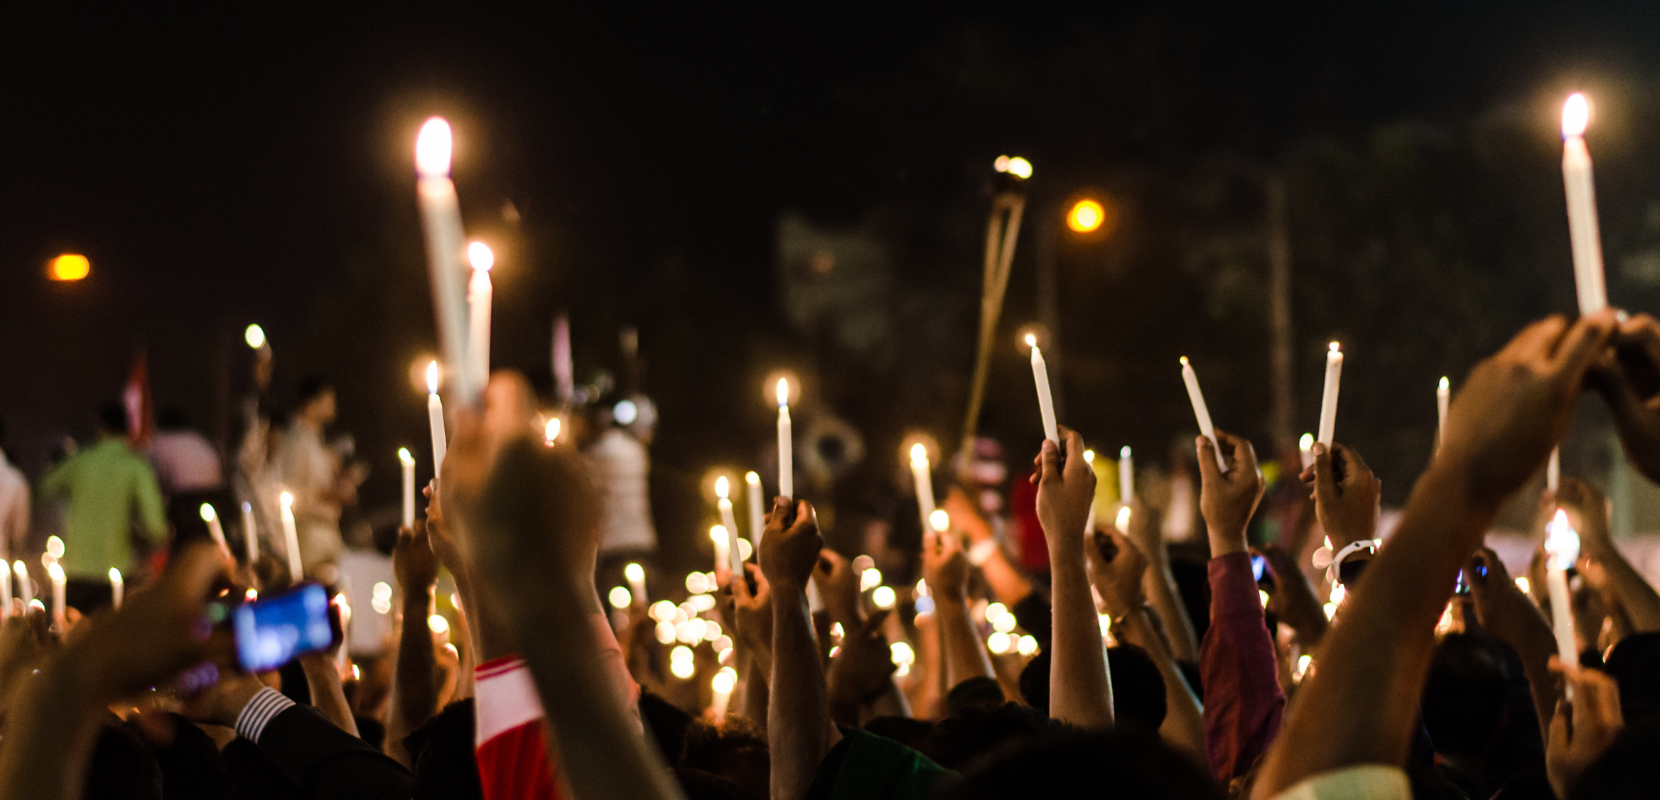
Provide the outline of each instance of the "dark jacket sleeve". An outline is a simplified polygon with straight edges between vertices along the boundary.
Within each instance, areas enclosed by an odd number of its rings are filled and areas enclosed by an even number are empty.
[[[259,735],[258,749],[297,785],[319,800],[406,800],[412,796],[413,779],[406,769],[362,740],[343,731],[310,706],[296,705],[273,717]]]

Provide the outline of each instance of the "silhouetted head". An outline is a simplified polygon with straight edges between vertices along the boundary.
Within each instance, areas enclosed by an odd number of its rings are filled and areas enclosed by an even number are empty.
[[[732,781],[754,797],[763,798],[769,796],[770,774],[770,754],[766,734],[741,717],[729,716],[724,724],[718,727],[694,723],[687,730],[679,767],[715,774]]]
[[[125,436],[129,431],[129,423],[125,407],[120,402],[110,402],[99,407],[97,418],[97,429],[101,435],[110,437]]]
[[[1482,638],[1465,634],[1452,634],[1443,638],[1434,651],[1421,702],[1424,724],[1438,753],[1479,759],[1489,750],[1504,721],[1507,687],[1505,674],[1499,658]]]
[[[1202,767],[1153,736],[1133,731],[1085,732],[1067,730],[1021,742],[986,759],[939,795],[948,800],[1009,800],[1013,798],[1085,798],[1118,797],[1146,800],[1219,800],[1225,796]]]
[[[335,388],[332,383],[317,377],[311,377],[302,382],[298,396],[297,415],[315,425],[322,426],[331,423],[335,418],[337,412]]]
[[[483,800],[483,790],[475,754],[475,735],[474,701],[468,698],[449,705],[404,739],[411,762],[415,800],[430,798],[434,800]]]

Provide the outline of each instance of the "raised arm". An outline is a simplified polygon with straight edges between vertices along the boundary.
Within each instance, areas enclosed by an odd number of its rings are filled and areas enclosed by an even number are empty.
[[[1039,468],[1033,479],[1038,486],[1037,508],[1048,546],[1051,565],[1053,638],[1050,646],[1051,666],[1050,717],[1081,727],[1105,728],[1114,724],[1113,703],[1103,642],[1086,572],[1083,549],[1088,510],[1094,496],[1095,477],[1084,457],[1082,439],[1075,431],[1062,428],[1066,459],[1063,467],[1061,449],[1051,440],[1045,439],[1036,462]]]
[[[1660,596],[1615,546],[1610,535],[1607,499],[1592,487],[1576,479],[1563,478],[1556,496],[1557,502],[1568,510],[1575,528],[1580,534],[1582,559],[1588,559],[1604,570],[1608,590],[1617,597],[1631,624],[1633,634],[1660,630]]]
[[[1165,624],[1171,654],[1175,659],[1192,663],[1197,663],[1199,650],[1196,632],[1185,606],[1179,598],[1166,544],[1163,539],[1160,517],[1137,498],[1131,498],[1128,529],[1123,532],[1145,556],[1148,565],[1143,580],[1147,600]]]
[[[1555,680],[1548,669],[1549,658],[1557,653],[1553,631],[1540,610],[1512,581],[1504,564],[1492,550],[1482,546],[1472,557],[1466,571],[1479,622],[1489,633],[1515,650],[1522,664],[1539,724],[1542,740],[1549,737],[1548,725],[1554,709],[1556,690]]]
[[[938,628],[945,673],[945,685],[942,690],[947,692],[970,677],[996,678],[990,660],[973,622],[967,600],[967,582],[969,567],[957,535],[930,530],[925,532],[922,553],[924,576],[933,599],[935,624]]]
[[[1273,640],[1267,628],[1247,545],[1247,527],[1263,494],[1264,485],[1251,442],[1219,431],[1217,437],[1227,454],[1229,472],[1220,472],[1211,439],[1202,436],[1197,440],[1201,487],[1200,506],[1206,525],[1212,556],[1207,566],[1211,598],[1211,621],[1201,646],[1200,669],[1205,692],[1206,756],[1213,776],[1224,786],[1250,769],[1278,733],[1286,702],[1278,680],[1278,667]]]
[[[403,744],[404,739],[437,712],[437,669],[427,619],[433,604],[439,563],[430,545],[426,520],[417,519],[413,528],[400,528],[393,552],[394,574],[401,600],[400,630],[393,684],[393,700],[390,707],[387,728],[387,753],[409,767],[408,755]]]
[[[790,499],[779,497],[768,517],[761,555],[761,567],[771,587],[773,615],[773,659],[770,685],[772,690],[768,716],[768,734],[771,757],[771,794],[777,800],[801,798],[811,783],[815,771],[834,742],[834,728],[830,720],[826,685],[806,596],[806,586],[823,545],[812,506],[803,500],[795,504],[790,526],[784,524],[792,509]]]
[[[1301,686],[1298,699],[1256,782],[1253,797],[1268,798],[1319,773],[1366,764],[1398,765],[1405,761],[1434,642],[1434,628],[1451,594],[1458,569],[1466,563],[1504,498],[1533,476],[1567,428],[1587,368],[1607,342],[1615,315],[1609,311],[1573,323],[1556,316],[1528,327],[1497,354],[1477,365],[1453,402],[1445,441],[1409,498],[1399,528],[1351,592],[1342,621],[1328,633],[1317,656],[1318,668]]]

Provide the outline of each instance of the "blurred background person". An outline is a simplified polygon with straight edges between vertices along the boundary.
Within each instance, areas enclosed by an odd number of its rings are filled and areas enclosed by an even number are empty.
[[[21,553],[26,544],[30,526],[31,506],[30,490],[26,477],[8,459],[6,449],[6,431],[4,418],[0,416],[0,555],[9,558],[11,553]]]
[[[346,466],[341,452],[325,444],[324,431],[335,419],[337,411],[336,393],[333,385],[318,379],[311,379],[302,384],[298,407],[283,439],[280,453],[276,455],[282,486],[295,498],[293,507],[304,572],[315,575],[323,565],[333,565],[344,547],[340,524],[343,507],[356,503],[357,488],[366,476],[361,465]]]
[[[174,406],[161,410],[157,417],[157,432],[151,440],[150,453],[159,484],[167,500],[168,520],[179,539],[192,538],[187,533],[206,535],[207,528],[201,521],[200,506],[211,502],[221,517],[230,520],[237,517],[224,496],[225,482],[220,454],[206,436],[192,428],[184,411]]]

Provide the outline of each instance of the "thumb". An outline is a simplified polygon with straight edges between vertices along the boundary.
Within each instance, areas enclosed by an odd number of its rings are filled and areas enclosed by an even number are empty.
[[[1203,485],[1215,485],[1221,480],[1222,476],[1218,463],[1216,444],[1208,437],[1200,435],[1196,440],[1197,459]]]
[[[1335,479],[1332,455],[1329,449],[1322,443],[1316,442],[1313,447],[1314,459],[1314,491],[1317,504],[1331,510],[1335,510],[1339,501],[1337,483]]]
[[[1061,480],[1059,447],[1054,441],[1046,438],[1041,445],[1039,458],[1041,474],[1040,482],[1049,483]]]

